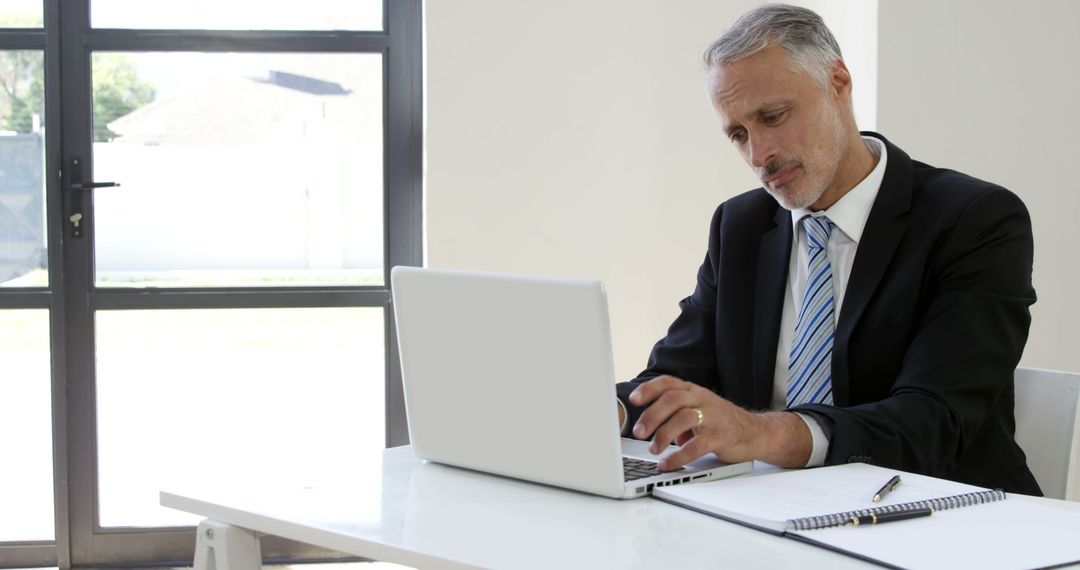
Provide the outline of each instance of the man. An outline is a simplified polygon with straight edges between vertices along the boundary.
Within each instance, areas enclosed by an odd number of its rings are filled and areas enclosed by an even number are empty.
[[[757,459],[789,468],[861,461],[1020,493],[1041,494],[1014,436],[1012,375],[1026,341],[1035,294],[1031,284],[1033,246],[1029,215],[1020,200],[1009,191],[965,175],[914,161],[878,134],[858,132],[851,105],[852,80],[833,37],[816,13],[797,7],[770,4],[747,13],[706,51],[708,91],[729,139],[759,176],[764,186],[721,203],[713,216],[707,254],[698,272],[696,286],[638,378],[617,386],[624,429],[639,439],[652,439],[655,450],[674,442],[682,448],[660,464],[669,471],[710,452],[729,462]]]

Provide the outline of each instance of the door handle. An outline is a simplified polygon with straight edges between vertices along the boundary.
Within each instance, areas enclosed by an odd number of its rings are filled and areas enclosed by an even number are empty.
[[[80,159],[72,158],[70,165],[70,183],[69,188],[74,191],[69,195],[69,208],[68,217],[72,230],[72,237],[79,238],[82,233],[81,223],[84,216],[82,196],[83,192],[98,188],[115,187],[120,185],[115,182],[83,182],[82,177],[82,167]]]
[[[89,183],[74,183],[69,187],[73,190],[90,190],[98,188],[111,187],[116,187],[121,186],[117,183],[113,182],[91,182]]]

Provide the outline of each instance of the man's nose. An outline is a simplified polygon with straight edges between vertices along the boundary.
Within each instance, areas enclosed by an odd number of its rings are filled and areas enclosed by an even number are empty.
[[[754,168],[762,168],[772,160],[776,155],[776,148],[772,139],[766,135],[759,133],[755,133],[750,140],[749,156],[751,164]]]

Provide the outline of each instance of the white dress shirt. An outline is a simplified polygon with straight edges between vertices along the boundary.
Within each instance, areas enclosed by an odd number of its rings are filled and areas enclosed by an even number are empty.
[[[795,299],[802,300],[808,276],[808,239],[800,222],[806,216],[826,216],[836,226],[830,235],[827,252],[832,267],[834,296],[834,319],[838,319],[858,246],[866,223],[883,179],[887,158],[887,153],[884,144],[876,138],[863,137],[871,150],[878,158],[877,164],[865,178],[828,209],[818,212],[803,209],[791,210],[793,240],[789,264],[788,285],[786,289],[777,348],[771,406],[773,410],[785,410],[789,356],[798,309]],[[813,417],[803,413],[798,413],[810,429],[813,440],[813,449],[806,467],[823,466],[829,442],[823,429]]]

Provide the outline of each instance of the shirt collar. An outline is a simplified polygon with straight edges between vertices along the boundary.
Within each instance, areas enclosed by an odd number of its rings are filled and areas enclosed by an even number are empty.
[[[791,210],[791,218],[794,235],[798,235],[798,224],[806,216],[825,216],[848,237],[855,243],[859,242],[871,210],[883,180],[887,158],[887,151],[883,142],[876,138],[864,136],[863,140],[869,144],[879,157],[877,164],[867,176],[829,208],[819,212],[813,212],[805,208]]]

